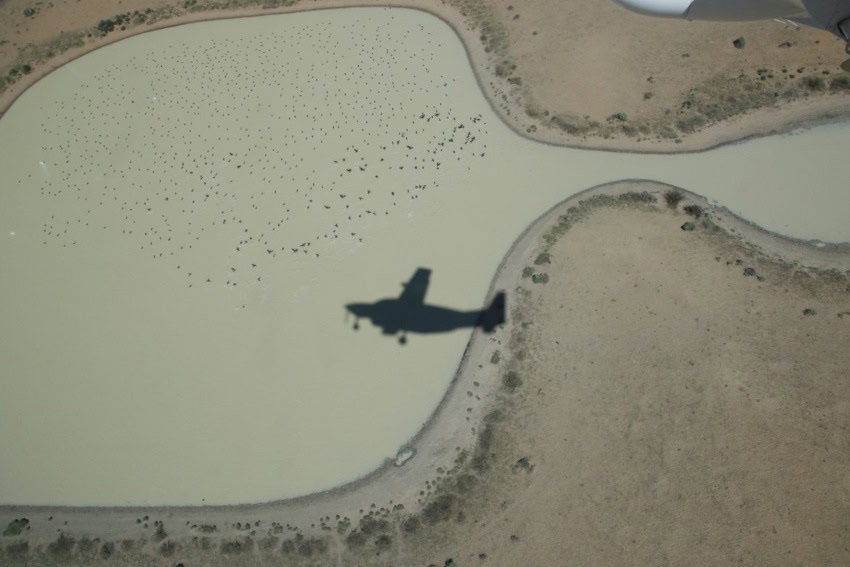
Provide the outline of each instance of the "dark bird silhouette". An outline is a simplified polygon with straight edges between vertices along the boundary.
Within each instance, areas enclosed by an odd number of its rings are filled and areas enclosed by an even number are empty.
[[[431,269],[418,268],[408,283],[403,283],[404,289],[398,298],[386,298],[373,303],[350,303],[345,305],[346,310],[356,317],[353,329],[359,329],[359,318],[367,318],[376,326],[381,327],[383,334],[392,335],[401,332],[399,342],[404,345],[407,341],[407,333],[431,333],[446,332],[463,327],[480,327],[488,334],[505,321],[505,292],[498,292],[487,308],[482,310],[460,311],[444,307],[425,305],[424,300],[430,280]]]

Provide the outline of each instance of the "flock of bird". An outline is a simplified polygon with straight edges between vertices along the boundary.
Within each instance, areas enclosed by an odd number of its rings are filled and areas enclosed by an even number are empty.
[[[166,262],[183,273],[188,286],[218,285],[235,286],[260,281],[268,263],[316,259],[340,249],[340,243],[361,243],[375,218],[408,212],[413,202],[439,189],[462,190],[456,176],[486,154],[487,126],[481,114],[459,115],[453,109],[452,92],[456,79],[440,72],[436,41],[422,25],[360,15],[354,19],[287,24],[262,34],[240,34],[236,22],[204,24],[210,33],[195,33],[170,42],[157,41],[155,31],[141,54],[138,49],[122,56],[121,43],[104,49],[115,51],[109,65],[77,79],[79,83],[42,106],[40,175],[32,176],[44,201],[43,244],[51,246],[80,246],[94,238],[109,238],[156,261]]]

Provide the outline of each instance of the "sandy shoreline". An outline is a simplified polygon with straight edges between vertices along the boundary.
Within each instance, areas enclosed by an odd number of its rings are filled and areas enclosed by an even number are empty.
[[[540,216],[518,237],[498,267],[488,295],[499,289],[508,289],[511,315],[506,325],[492,335],[474,332],[452,384],[427,424],[409,443],[416,455],[399,468],[390,461],[371,475],[337,489],[292,500],[242,506],[91,508],[0,506],[0,524],[5,525],[20,517],[28,518],[24,539],[6,539],[7,559],[16,558],[13,542],[27,541],[26,548],[44,561],[57,554],[84,563],[111,541],[115,551],[123,541],[125,562],[148,561],[165,564],[174,556],[211,564],[232,564],[234,554],[250,564],[262,552],[273,564],[290,561],[286,545],[310,550],[306,557],[360,557],[372,544],[360,542],[383,534],[401,541],[403,552],[388,543],[386,549],[403,565],[424,549],[438,552],[457,543],[443,530],[455,513],[487,515],[494,492],[517,490],[511,475],[504,477],[504,466],[490,465],[517,453],[517,438],[526,436],[507,415],[524,415],[534,411],[527,392],[517,399],[506,377],[526,362],[524,338],[532,327],[534,298],[544,286],[530,286],[523,270],[540,263],[541,243],[558,241],[546,239],[560,219],[570,218],[570,211],[589,211],[575,215],[574,224],[599,210],[645,206],[668,215],[662,203],[672,187],[648,181],[624,181],[593,188],[566,200]],[[814,283],[832,273],[850,273],[850,257],[845,246],[817,248],[768,233],[682,190],[683,203],[698,203],[711,223],[705,225],[706,234],[720,234],[749,252],[748,265],[774,266],[804,275]],[[486,445],[493,456],[482,452],[484,430],[507,419],[506,429]],[[57,552],[55,540],[60,533],[71,539],[64,542],[77,551]],[[451,512],[444,514],[434,506],[442,501]],[[481,486],[492,496],[481,500]],[[470,478],[479,479],[461,491]],[[163,522],[159,536],[157,522]]]
[[[574,135],[564,138],[564,133],[553,127],[539,128],[533,124],[529,126],[523,94],[508,97],[501,82],[504,78],[495,73],[492,53],[479,39],[478,23],[470,20],[456,8],[444,2],[436,5],[426,0],[404,0],[392,2],[353,0],[337,0],[317,2],[311,5],[298,3],[291,6],[270,8],[246,8],[192,12],[164,19],[151,24],[133,26],[124,31],[116,30],[102,37],[89,39],[83,47],[70,49],[37,66],[0,94],[0,118],[23,92],[42,77],[72,60],[111,43],[148,31],[203,21],[352,7],[386,7],[415,9],[431,14],[448,24],[461,39],[474,74],[484,96],[497,115],[517,134],[533,141],[565,147],[641,153],[677,153],[703,151],[741,140],[780,133],[823,122],[847,118],[850,114],[850,97],[838,92],[833,94],[813,92],[811,97],[807,94],[798,99],[737,114],[689,134],[673,139],[641,139],[615,132],[609,137]]]
[[[29,519],[24,538],[7,537],[2,543],[8,560],[26,562],[27,553],[37,553],[45,564],[56,559],[83,564],[110,548],[109,555],[131,563],[143,559],[152,564],[171,564],[180,556],[209,563],[257,564],[255,553],[268,553],[267,563],[295,562],[346,563],[352,556],[378,564],[410,564],[423,548],[440,557],[444,546],[462,546],[440,531],[456,517],[460,504],[444,500],[446,484],[456,488],[469,473],[468,461],[478,453],[491,410],[519,404],[505,390],[505,363],[494,362],[494,351],[510,352],[512,336],[526,320],[514,318],[493,336],[474,332],[450,388],[424,428],[409,442],[416,456],[399,468],[389,461],[373,473],[337,489],[290,500],[241,506],[92,508],[0,506],[0,528],[21,517]],[[825,271],[838,270],[843,278],[850,270],[850,257],[846,245],[821,248],[771,235],[721,209],[711,207],[700,197],[684,192],[685,199],[706,209],[713,224],[732,234],[761,261],[787,264],[791,270],[817,280]],[[778,109],[768,109],[710,128],[658,152],[698,151],[751,136],[766,135],[795,128],[800,125],[847,116],[850,100],[822,97],[813,102],[799,101]],[[517,239],[496,270],[487,298],[500,289],[514,290],[528,280],[520,275],[538,254],[541,238],[564,211],[599,196],[616,197],[649,190],[659,202],[671,187],[650,182],[630,181],[597,187],[571,197],[540,216]],[[103,45],[144,31],[204,20],[378,4],[338,2],[271,10],[196,13],[148,27],[110,34],[101,43],[65,53],[50,63],[52,69]],[[424,2],[409,2],[392,5],[424,10],[446,21],[460,36],[483,92],[499,116],[503,116],[482,80],[485,54],[463,18],[448,7],[435,9]],[[646,151],[627,139],[617,139],[604,146],[577,146],[629,151]],[[478,471],[479,482],[516,488],[504,479],[505,471],[490,477],[486,467]],[[22,80],[0,98],[5,110],[27,85]],[[404,527],[414,518],[423,526],[433,526],[436,535],[430,537]],[[59,532],[74,538],[67,550],[54,545]],[[278,551],[291,541],[294,557]],[[506,120],[519,135],[534,138]],[[163,534],[158,535],[155,521],[164,522]],[[356,544],[358,533],[369,540],[366,544]],[[469,496],[465,504],[475,506],[481,503]],[[448,514],[434,502],[447,502]],[[13,546],[27,540],[27,549],[22,550]],[[393,538],[384,548],[381,537]],[[217,526],[207,531],[201,526]]]

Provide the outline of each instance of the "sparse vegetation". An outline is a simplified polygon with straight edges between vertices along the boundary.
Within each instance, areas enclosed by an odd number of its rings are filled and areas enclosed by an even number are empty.
[[[280,538],[276,536],[268,536],[259,540],[259,548],[264,551],[269,551],[276,550],[279,544]]]
[[[240,554],[244,552],[253,550],[253,541],[249,536],[244,539],[230,540],[225,540],[221,542],[220,549],[220,553],[227,555]]]
[[[29,527],[29,520],[26,518],[20,518],[11,520],[3,532],[3,536],[15,536],[20,535],[23,531]]]
[[[296,538],[296,549],[299,554],[306,557],[312,556],[315,554],[320,554],[326,552],[329,544],[323,539],[317,538],[315,537],[305,538],[299,534]]]
[[[114,554],[115,550],[115,544],[111,542],[104,542],[101,547],[100,554],[102,559],[108,559]]]
[[[850,76],[846,75],[842,75],[832,79],[830,83],[830,91],[850,91]]]
[[[502,381],[504,389],[512,393],[518,389],[522,384],[522,380],[515,371],[508,371],[503,377],[503,381]]]
[[[164,557],[168,557],[172,556],[175,552],[177,548],[176,543],[170,540],[162,543],[159,547],[159,553]]]
[[[699,206],[694,204],[690,204],[683,208],[684,212],[693,217],[699,219],[704,213],[703,209]]]
[[[513,473],[516,474],[520,472],[524,472],[528,473],[533,472],[534,466],[530,461],[528,457],[522,457],[513,464],[511,468]]]
[[[429,524],[433,525],[450,519],[457,503],[456,497],[452,494],[440,494],[425,506],[422,512],[423,519]]]
[[[587,133],[592,129],[592,126],[587,119],[578,118],[567,114],[557,114],[550,117],[550,123],[561,130],[573,135],[577,135]]]
[[[389,527],[389,522],[386,520],[381,518],[377,518],[371,515],[367,515],[360,519],[359,528],[362,533],[368,536],[376,534],[376,533],[386,531]]]
[[[402,528],[403,532],[407,534],[411,534],[415,533],[420,529],[421,525],[419,518],[415,516],[412,516],[405,519],[402,523]]]
[[[352,548],[356,548],[361,547],[366,544],[367,539],[365,535],[355,529],[348,534],[345,539],[346,544]]]
[[[667,191],[664,195],[665,201],[669,207],[674,209],[677,208],[678,204],[684,199],[684,195],[679,191],[674,189]]]
[[[824,90],[825,86],[825,82],[821,77],[813,75],[802,77],[801,82],[806,89],[814,91],[820,91]]]
[[[639,203],[648,204],[655,203],[657,200],[655,196],[645,190],[640,192],[626,192],[617,196],[617,201],[620,203]]]
[[[99,32],[100,31],[103,36],[114,30],[115,26],[115,22],[110,19],[103,19],[105,20],[100,20],[96,26]]]
[[[47,549],[50,554],[55,556],[62,557],[69,556],[71,553],[75,544],[75,539],[63,533],[61,533],[56,540],[48,544]]]
[[[707,122],[707,118],[700,114],[693,114],[691,115],[676,121],[676,126],[682,133],[692,133],[704,126]]]

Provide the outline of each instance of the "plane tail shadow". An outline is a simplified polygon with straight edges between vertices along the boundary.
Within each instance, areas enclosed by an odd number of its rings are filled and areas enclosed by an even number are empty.
[[[492,333],[497,326],[505,322],[505,309],[506,301],[504,292],[499,292],[493,299],[488,307],[480,312],[478,324],[485,333]]]

